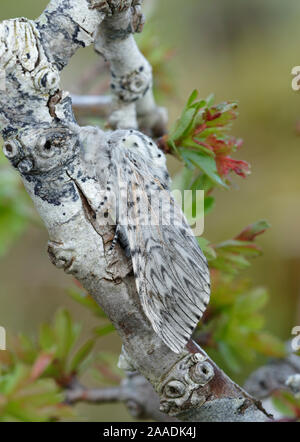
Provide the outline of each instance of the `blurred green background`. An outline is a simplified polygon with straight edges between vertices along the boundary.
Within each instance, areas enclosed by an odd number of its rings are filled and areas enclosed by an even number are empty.
[[[148,4],[157,3],[157,9],[151,12],[151,29],[158,41],[174,50],[168,63],[174,89],[159,103],[169,108],[171,123],[178,116],[187,97],[196,87],[204,98],[213,92],[217,101],[236,100],[239,104],[240,116],[233,129],[234,134],[245,139],[244,147],[236,156],[252,163],[252,175],[245,180],[238,179],[233,191],[218,191],[216,209],[206,219],[205,236],[214,242],[233,237],[248,224],[262,218],[267,219],[273,226],[259,241],[265,251],[263,257],[256,260],[246,273],[258,285],[267,286],[271,295],[271,301],[266,309],[266,328],[284,339],[289,339],[292,327],[300,324],[300,206],[299,202],[300,188],[299,170],[300,160],[300,97],[291,87],[291,68],[300,64],[298,47],[300,38],[299,24],[300,4],[298,0],[212,0],[158,0],[146,0]],[[33,334],[41,321],[50,320],[59,306],[66,306],[78,320],[82,321],[88,330],[91,325],[91,316],[66,296],[66,288],[73,284],[70,278],[54,268],[49,261],[46,252],[47,234],[43,226],[29,223],[29,228],[0,261],[0,324],[15,333],[20,331]],[[89,48],[77,53],[63,75],[64,88],[74,93],[85,92],[80,86],[80,79],[90,65],[97,63],[97,55]],[[0,0],[0,19],[23,16],[35,19],[47,4],[47,0]],[[131,419],[123,405],[100,406],[79,406],[80,412],[90,420],[127,421]],[[119,351],[121,345],[116,333],[100,341],[98,346],[101,351]],[[169,165],[174,172],[179,166],[173,159]]]

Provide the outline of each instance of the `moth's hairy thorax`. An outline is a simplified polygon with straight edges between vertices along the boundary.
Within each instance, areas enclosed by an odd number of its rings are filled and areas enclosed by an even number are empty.
[[[128,176],[129,182],[131,173],[134,169],[138,170],[140,174],[145,176],[145,180],[150,175],[158,178],[163,185],[169,187],[169,175],[167,169],[165,155],[161,152],[153,141],[153,140],[141,133],[133,130],[128,131],[118,131],[113,134],[108,141],[107,157],[113,161],[112,167],[115,164],[123,168],[127,166]]]

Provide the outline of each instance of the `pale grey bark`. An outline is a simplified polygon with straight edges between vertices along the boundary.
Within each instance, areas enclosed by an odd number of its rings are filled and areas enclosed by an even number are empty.
[[[100,152],[109,149],[107,134],[98,128],[80,128],[74,119],[70,97],[60,89],[60,72],[78,48],[99,41],[99,25],[103,26],[101,46],[112,66],[117,85],[116,91],[120,95],[123,74],[129,82],[124,85],[126,96],[114,116],[117,127],[132,126],[138,117],[143,120],[142,125],[154,132],[157,109],[153,100],[151,68],[139,52],[129,31],[124,32],[124,23],[136,23],[136,18],[129,15],[140,5],[134,0],[89,1],[85,0],[52,0],[43,14],[35,21],[20,19],[6,21],[0,24],[0,67],[6,71],[6,91],[0,93],[0,125],[4,143],[4,153],[21,175],[26,188],[49,232],[49,255],[53,264],[76,277],[99,303],[115,326],[123,342],[124,349],[122,363],[125,368],[137,371],[149,381],[159,396],[161,410],[185,421],[223,420],[228,421],[264,421],[270,418],[257,402],[226,376],[202,350],[191,341],[186,351],[178,355],[165,346],[154,332],[142,310],[131,271],[131,264],[119,246],[115,248],[113,254],[107,253],[114,235],[114,227],[107,225],[99,228],[101,216],[100,203],[103,184],[94,171],[95,158],[101,158]],[[136,85],[137,78],[142,81],[145,89]],[[141,80],[142,72],[147,74]],[[142,60],[144,69],[140,70]]]
[[[111,70],[111,89],[114,100],[114,110],[109,119],[110,124],[114,128],[138,128],[150,135],[159,136],[163,134],[166,128],[167,120],[167,114],[164,108],[158,107],[155,102],[152,89],[152,67],[139,50],[133,36],[133,32],[141,32],[143,27],[144,21],[140,6],[141,0],[132,1],[133,7],[124,11],[118,15],[107,16],[103,22],[95,41],[95,50],[102,55],[109,61]]]
[[[250,375],[245,384],[245,388],[252,394],[259,399],[264,400],[271,397],[274,392],[282,390],[287,390],[293,393],[297,393],[297,382],[299,381],[300,365],[300,357],[294,353],[290,342],[286,343],[287,353],[287,357],[280,359],[275,359],[270,361],[265,365],[257,369]]]

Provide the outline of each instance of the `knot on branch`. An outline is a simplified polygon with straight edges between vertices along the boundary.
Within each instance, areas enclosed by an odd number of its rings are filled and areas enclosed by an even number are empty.
[[[52,65],[47,65],[49,66],[43,66],[35,75],[34,80],[34,84],[37,90],[39,90],[46,93],[49,92],[54,92],[59,89],[60,79],[60,75],[57,69]]]
[[[90,0],[90,8],[99,10],[100,12],[104,14],[108,17],[112,17],[113,15],[127,11],[130,9],[130,25],[128,29],[129,33],[142,32],[145,22],[145,18],[141,6],[142,0],[108,0],[104,1],[94,0]]]
[[[78,156],[80,148],[80,143],[79,138],[76,132],[72,132],[68,127],[58,126],[54,126],[47,128],[38,126],[33,129],[23,129],[14,137],[6,139],[3,147],[3,151],[5,155],[16,169],[18,169],[27,184],[27,189],[42,200],[53,206],[62,206],[66,202],[76,202],[79,198],[77,190],[67,172],[74,171],[78,162]],[[62,210],[62,219],[65,219],[66,213]]]
[[[135,33],[141,33],[143,29],[145,22],[145,17],[142,11],[141,5],[141,1],[136,1],[134,5],[132,7],[132,15],[131,22],[132,32]]]
[[[9,159],[13,166],[19,170],[22,175],[33,174],[37,175],[49,172],[62,167],[76,157],[79,151],[80,144],[78,136],[67,127],[59,126],[55,126],[47,128],[43,128],[26,129],[20,132],[13,138],[8,138],[5,142],[3,148],[4,155]]]
[[[57,268],[62,269],[67,273],[75,273],[73,267],[74,262],[75,264],[75,251],[72,249],[68,249],[63,246],[63,244],[59,244],[51,241],[49,241],[48,246],[48,254],[51,261]]]
[[[42,93],[53,93],[59,88],[60,78],[58,69],[48,61],[41,43],[40,35],[35,22],[24,18],[15,19],[3,21],[0,25],[0,68],[5,70],[8,75],[12,71],[18,84],[22,85],[21,89],[25,92],[38,90]]]
[[[4,143],[3,148],[3,152],[7,159],[9,159],[13,166],[18,169],[21,174],[25,175],[31,172],[34,168],[34,161],[31,154],[27,151],[25,145],[24,147],[18,138],[11,138]]]
[[[152,76],[150,67],[145,62],[145,65],[142,65],[137,69],[125,75],[119,76],[113,76],[111,88],[121,101],[128,103],[135,102],[144,96],[149,89],[152,85]]]
[[[116,13],[120,13],[127,10],[131,7],[133,3],[136,3],[136,0],[89,0],[90,2],[90,9],[97,9],[104,14],[110,16]]]
[[[158,391],[161,397],[160,406],[161,411],[170,415],[175,416],[187,409],[200,406],[206,401],[206,397],[201,388],[208,384],[214,376],[214,370],[211,364],[207,361],[205,356],[200,353],[189,354],[176,364],[164,379],[162,384],[158,386]]]

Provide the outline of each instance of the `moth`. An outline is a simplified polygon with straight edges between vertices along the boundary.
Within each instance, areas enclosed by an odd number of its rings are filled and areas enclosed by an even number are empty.
[[[124,248],[127,255],[131,257],[137,290],[142,307],[154,330],[173,352],[180,353],[188,342],[196,326],[206,309],[210,295],[210,280],[207,262],[181,210],[172,197],[170,190],[170,179],[167,169],[165,156],[151,139],[136,130],[119,130],[110,134],[105,147],[101,152],[101,181],[104,185],[104,196],[101,205],[105,214],[114,207],[116,213],[110,215],[116,226],[116,234],[112,248],[118,240]]]

